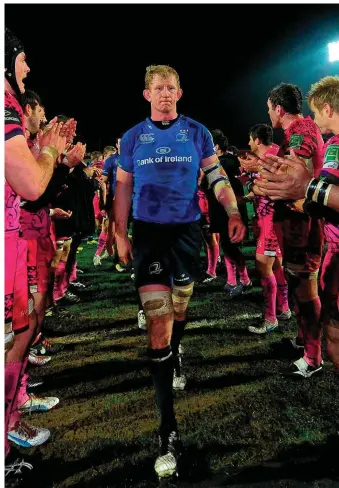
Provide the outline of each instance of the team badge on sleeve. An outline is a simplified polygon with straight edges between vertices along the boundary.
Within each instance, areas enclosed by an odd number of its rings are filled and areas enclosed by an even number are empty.
[[[339,145],[337,144],[330,144],[327,149],[324,160],[324,168],[338,169],[339,167]]]
[[[289,148],[292,149],[300,149],[302,145],[304,139],[304,135],[294,134],[290,137],[289,144]]]

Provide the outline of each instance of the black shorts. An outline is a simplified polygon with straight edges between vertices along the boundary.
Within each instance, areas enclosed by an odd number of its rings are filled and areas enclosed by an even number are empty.
[[[135,281],[138,288],[142,286],[153,284],[160,284],[171,287],[174,284],[178,286],[184,286],[196,280],[200,273],[200,261],[201,233],[199,221],[181,224],[157,224],[134,220],[133,225],[133,265],[135,273]]]

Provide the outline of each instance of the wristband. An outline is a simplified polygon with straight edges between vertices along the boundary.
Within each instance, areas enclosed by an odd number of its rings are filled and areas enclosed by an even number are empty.
[[[54,213],[54,209],[50,208],[52,209],[49,209],[49,215],[50,217],[54,215],[55,211]]]
[[[325,192],[324,202],[324,206],[327,206],[328,205],[328,201],[330,193],[332,189],[333,184],[329,184]]]
[[[325,205],[324,204],[325,195],[329,185],[328,183],[323,181],[318,193],[317,199],[317,203],[321,205]]]
[[[318,184],[318,180],[317,180],[314,178],[312,178],[309,183],[306,190],[305,196],[307,200],[312,200],[313,193],[315,192],[317,184]]]
[[[226,205],[225,209],[228,216],[229,217],[237,217],[241,218],[241,216],[238,207],[236,203],[231,203]]]
[[[46,154],[52,158],[54,160],[56,160],[57,159],[59,155],[58,151],[56,147],[52,145],[47,145],[49,146],[45,146],[40,150],[40,154]]]
[[[324,182],[318,180],[316,185],[315,190],[312,196],[312,201],[317,202],[318,202],[318,198],[321,187],[322,187]]]

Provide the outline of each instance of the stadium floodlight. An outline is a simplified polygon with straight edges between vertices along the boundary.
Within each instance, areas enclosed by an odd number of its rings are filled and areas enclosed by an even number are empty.
[[[330,62],[339,61],[339,41],[335,41],[337,42],[332,42],[328,44],[329,60]]]

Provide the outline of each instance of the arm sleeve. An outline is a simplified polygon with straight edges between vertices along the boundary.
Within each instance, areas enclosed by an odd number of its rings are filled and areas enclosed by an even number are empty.
[[[5,98],[5,118],[4,122],[5,136],[5,142],[13,137],[20,135],[24,135],[21,123],[21,119],[19,114],[15,107],[9,105]]]
[[[123,137],[120,144],[120,148],[119,167],[123,170],[132,174],[133,170],[133,133],[127,132]]]
[[[296,155],[300,157],[309,159],[312,158],[316,151],[317,147],[317,134],[315,126],[310,124],[299,124],[295,129],[290,136],[289,143],[289,149],[294,149]]]
[[[208,158],[209,157],[215,154],[214,146],[212,136],[211,134],[206,127],[202,126],[202,159]]]

